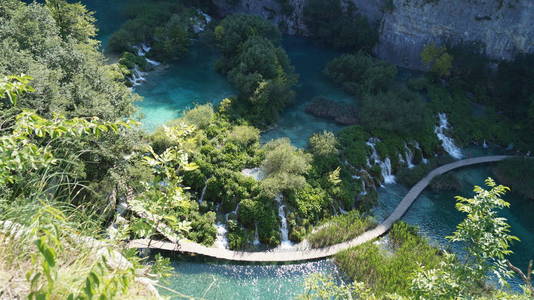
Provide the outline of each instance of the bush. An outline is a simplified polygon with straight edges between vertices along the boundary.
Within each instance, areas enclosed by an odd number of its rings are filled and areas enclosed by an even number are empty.
[[[186,111],[183,116],[182,120],[191,125],[195,126],[199,129],[205,129],[211,124],[215,117],[215,113],[212,104],[205,104],[203,105],[198,105],[194,108]]]
[[[232,15],[225,18],[215,29],[215,39],[224,56],[217,62],[217,69],[226,75],[231,83],[239,92],[237,99],[231,102],[233,112],[247,119],[255,125],[265,126],[275,121],[282,110],[293,101],[295,94],[291,89],[297,83],[297,78],[286,54],[282,48],[275,46],[279,43],[280,33],[272,24],[258,17],[242,15]]]
[[[303,20],[312,37],[326,44],[339,49],[350,50],[357,50],[361,49],[370,52],[378,40],[378,32],[375,24],[370,24],[364,16],[355,13],[356,8],[350,1],[346,9],[343,9],[340,0],[306,0],[304,4],[303,13]]]
[[[506,160],[500,162],[493,168],[493,172],[498,180],[503,184],[511,187],[513,191],[517,192],[525,197],[534,201],[534,159],[530,158],[515,158]]]
[[[296,213],[302,218],[311,223],[315,223],[321,219],[328,211],[331,207],[332,203],[325,191],[320,188],[314,188],[309,185],[305,185],[304,187],[297,190],[290,194],[287,201],[296,209]]]
[[[190,29],[197,13],[193,8],[186,8],[183,4],[168,0],[154,2],[132,1],[126,9],[129,20],[124,23],[118,31],[114,32],[109,41],[107,50],[114,53],[120,53],[133,50],[132,46],[146,43],[152,46],[152,50],[149,55],[159,60],[176,60],[182,58],[187,52],[192,35]]]
[[[146,71],[149,65],[148,64],[145,58],[136,55],[130,52],[124,52],[121,56],[119,60],[119,64],[123,66],[129,70],[133,70],[136,66],[140,68],[140,70],[145,71]]]
[[[216,27],[214,32],[216,41],[224,56],[230,58],[237,56],[246,41],[252,37],[262,37],[272,42],[277,43],[280,41],[281,37],[279,30],[269,22],[259,17],[250,15],[237,14],[228,16],[222,20],[220,24]]]
[[[419,270],[420,266],[430,269],[438,266],[441,260],[440,251],[436,248],[430,246],[426,240],[417,235],[417,230],[413,227],[401,222],[395,224],[389,234],[392,247],[394,252],[392,253],[371,242],[343,251],[335,256],[336,263],[340,268],[351,280],[365,283],[367,287],[376,292],[380,299],[389,293],[396,293],[401,296],[410,296],[411,277]]]
[[[254,144],[259,143],[260,135],[260,131],[256,128],[251,126],[243,125],[235,126],[230,133],[228,137],[230,141],[239,145],[243,147],[248,147]]]
[[[320,248],[330,246],[350,240],[370,229],[376,224],[372,217],[362,215],[359,211],[353,210],[348,213],[348,214],[336,216],[329,219],[324,220],[318,230],[310,234],[307,239],[312,248]]]
[[[287,138],[282,138],[268,142],[264,147],[265,153],[265,158],[262,164],[262,168],[266,176],[262,183],[264,187],[273,198],[280,192],[285,192],[294,191],[304,187],[306,180],[304,176],[311,168],[310,163],[311,159],[310,155],[299,149],[293,146]]]
[[[324,73],[335,83],[343,87],[343,89],[349,93],[356,95],[373,94],[387,90],[395,78],[397,73],[397,68],[393,65],[386,63],[361,52],[354,55],[343,55],[330,61],[325,68]]]
[[[421,133],[427,132],[433,128],[433,119],[430,112],[426,104],[419,95],[406,89],[402,89],[378,94],[373,96],[371,95],[364,96],[361,101],[360,118],[361,122],[366,128],[373,129],[380,129],[399,133],[406,136],[416,136]]]

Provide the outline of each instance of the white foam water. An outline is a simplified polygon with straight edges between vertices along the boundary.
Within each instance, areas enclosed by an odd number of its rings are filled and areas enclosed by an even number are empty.
[[[387,157],[382,161],[379,156],[376,149],[376,143],[381,141],[377,138],[372,137],[366,143],[372,150],[370,158],[376,164],[380,166],[381,170],[381,174],[383,178],[385,184],[391,184],[395,183],[395,177],[392,173],[392,169],[391,160]]]
[[[290,248],[293,247],[293,243],[289,240],[288,235],[288,229],[287,220],[285,212],[285,205],[282,204],[283,197],[280,193],[275,199],[275,200],[278,204],[279,207],[278,214],[280,218],[281,225],[280,229],[281,235],[281,243],[279,247],[279,248],[284,249]]]
[[[413,162],[414,158],[414,154],[410,147],[405,143],[404,146],[405,151],[404,155],[405,159],[405,162],[408,168],[412,168],[415,166]]]
[[[217,231],[216,238],[214,245],[216,248],[227,249],[228,247],[228,240],[226,236],[227,230],[226,225],[222,223],[218,222],[215,226]]]
[[[443,148],[448,154],[454,158],[459,159],[463,158],[463,154],[460,148],[455,145],[454,140],[446,135],[446,132],[449,128],[448,120],[445,113],[438,113],[439,121],[439,125],[435,127],[435,133],[437,137],[442,143]]]

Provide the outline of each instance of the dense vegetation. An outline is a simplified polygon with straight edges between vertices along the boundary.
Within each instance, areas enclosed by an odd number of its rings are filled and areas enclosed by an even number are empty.
[[[499,162],[493,169],[496,178],[501,182],[511,187],[513,191],[518,193],[529,199],[534,200],[534,186],[533,182],[534,174],[534,160],[530,158],[516,158]]]
[[[357,50],[362,50],[370,52],[378,40],[378,35],[377,24],[372,24],[363,16],[357,13],[357,9],[353,2],[343,2],[340,0],[307,0],[304,2],[303,15],[303,20],[312,37],[328,45],[339,49],[352,51]]]
[[[152,48],[148,55],[156,60],[169,61],[181,59],[187,52],[192,38],[200,32],[200,28],[205,26],[207,22],[204,15],[197,10],[188,6],[182,1],[159,0],[150,2],[142,1],[134,1],[128,4],[125,13],[128,20],[111,37],[108,44],[108,51],[118,54],[122,54],[124,59],[127,52],[135,55],[138,51],[133,47],[139,47],[143,44],[149,45]]]
[[[506,257],[510,252],[510,244],[518,239],[509,234],[510,226],[505,220],[497,216],[498,211],[510,204],[501,199],[508,189],[497,185],[490,178],[486,182],[488,190],[475,186],[475,197],[469,199],[457,196],[457,209],[467,214],[466,218],[457,226],[457,230],[447,239],[464,245],[468,254],[463,257],[439,250],[429,245],[427,241],[417,235],[415,229],[403,223],[395,223],[389,235],[388,246],[384,249],[371,242],[342,252],[336,256],[336,262],[355,282],[351,284],[338,286],[329,279],[322,276],[310,278],[306,285],[308,292],[299,298],[304,299],[340,299],[358,297],[365,299],[529,299],[533,293],[531,281],[524,282],[523,293],[512,293],[507,290],[507,280],[513,275]],[[489,286],[484,282],[489,274],[494,274],[500,286]]]
[[[229,81],[235,86],[239,94],[232,104],[232,109],[240,116],[259,126],[265,126],[274,122],[285,107],[292,103],[295,95],[291,88],[297,83],[297,77],[284,50],[279,46],[280,38],[280,33],[276,27],[267,21],[255,16],[243,15],[231,15],[222,20],[220,24],[215,28],[215,38],[223,56],[217,64],[217,69],[228,77]]]
[[[354,210],[349,212],[346,214],[333,217],[324,220],[322,225],[321,225],[306,238],[312,248],[320,248],[336,244],[353,239],[374,226],[375,224],[372,217],[368,216],[361,216],[358,211]]]
[[[432,74],[396,85],[397,68],[367,55],[376,41],[376,30],[349,5],[343,8],[340,1],[307,0],[304,9],[305,21],[312,36],[330,46],[354,52],[335,59],[325,67],[325,74],[359,101],[358,124],[335,133],[324,132],[313,135],[305,149],[295,148],[288,139],[279,139],[260,145],[260,129],[269,126],[293,100],[297,77],[281,44],[279,29],[261,18],[243,15],[229,15],[207,33],[223,54],[216,67],[237,89],[238,95],[219,104],[198,106],[185,112],[183,116],[147,135],[131,120],[138,97],[126,85],[126,69],[148,68],[147,62],[134,47],[151,46],[148,56],[165,62],[183,59],[191,40],[207,22],[206,17],[191,5],[204,4],[209,9],[210,1],[137,1],[129,6],[127,23],[110,39],[109,50],[120,55],[119,64],[110,64],[100,52],[92,15],[83,5],[57,0],[26,4],[18,0],[5,0],[0,3],[0,246],[0,272],[14,275],[6,284],[0,276],[0,291],[36,299],[59,298],[80,299],[155,296],[148,278],[166,269],[159,257],[154,264],[141,263],[136,251],[125,251],[123,241],[140,238],[164,239],[175,242],[183,238],[211,247],[216,238],[216,223],[226,224],[230,249],[253,248],[256,236],[265,247],[275,247],[282,241],[280,211],[286,213],[290,240],[297,243],[307,237],[312,247],[322,247],[352,239],[375,224],[367,212],[376,197],[375,189],[383,180],[378,160],[390,160],[393,171],[402,174],[401,182],[411,184],[445,160],[436,159],[408,170],[404,154],[411,153],[414,165],[422,162],[439,148],[433,130],[436,112],[450,113],[456,139],[463,144],[484,140],[504,145],[514,142],[521,151],[532,145],[533,114],[532,55],[520,55],[512,62],[500,62],[494,75],[489,76],[488,63],[474,46],[427,46],[421,59],[428,64]],[[508,234],[509,226],[495,216],[498,209],[509,205],[499,198],[507,189],[490,181],[488,192],[477,187],[475,199],[459,199],[458,209],[469,214],[450,240],[466,244],[469,255],[467,261],[434,249],[409,226],[397,223],[389,235],[389,250],[370,243],[338,254],[336,261],[356,284],[343,290],[365,297],[386,298],[393,293],[409,298],[512,297],[504,292],[486,288],[483,281],[488,271],[498,275],[503,282],[510,276],[505,257],[514,238]],[[531,161],[513,160],[497,165],[496,176],[532,199],[532,185],[525,177],[532,172]],[[456,189],[459,184],[454,178],[441,177],[431,184],[435,189]],[[471,105],[474,101],[487,105],[483,114],[473,117]],[[260,170],[254,179],[245,169]],[[287,2],[278,1],[289,14]],[[323,226],[313,233],[314,225]]]

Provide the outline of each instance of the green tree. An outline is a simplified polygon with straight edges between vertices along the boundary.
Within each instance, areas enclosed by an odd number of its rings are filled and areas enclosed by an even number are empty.
[[[440,77],[445,77],[449,76],[453,65],[453,56],[448,53],[446,47],[440,47],[434,44],[427,44],[421,53],[421,58],[424,64],[430,67],[431,71]]]
[[[357,8],[350,1],[344,8],[341,0],[305,0],[303,10],[303,20],[308,30],[312,37],[328,45],[339,49],[352,50],[361,50],[370,52],[378,40],[378,32],[375,24],[370,24],[364,16],[356,13]]]
[[[498,216],[499,210],[509,207],[509,203],[500,198],[510,189],[501,185],[497,185],[492,179],[488,178],[485,183],[491,189],[487,190],[477,186],[473,189],[476,195],[472,198],[456,197],[458,202],[456,206],[458,210],[467,214],[466,218],[457,226],[457,230],[448,239],[454,242],[460,242],[465,243],[468,255],[465,262],[461,263],[454,262],[454,255],[450,254],[447,259],[438,269],[423,269],[418,273],[413,282],[414,293],[420,297],[438,299],[462,298],[470,296],[476,290],[476,285],[490,273],[496,275],[500,284],[506,286],[508,279],[512,276],[512,272],[507,265],[506,256],[511,254],[510,246],[513,241],[518,241],[517,237],[510,235],[510,226],[504,218]],[[444,276],[436,277],[439,273]]]
[[[272,198],[282,192],[294,191],[302,188],[306,185],[306,180],[304,176],[310,169],[310,155],[299,149],[293,146],[287,138],[284,138],[271,141],[264,146],[265,154],[265,158],[262,164],[262,168],[266,174],[266,177],[262,183],[265,188],[269,193]]]

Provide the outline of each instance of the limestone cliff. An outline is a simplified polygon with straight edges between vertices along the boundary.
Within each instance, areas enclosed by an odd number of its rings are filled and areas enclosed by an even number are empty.
[[[422,68],[419,53],[426,44],[431,43],[441,44],[445,41],[482,41],[486,46],[486,52],[490,57],[498,59],[509,59],[519,52],[534,53],[534,0],[391,0],[392,5],[386,6],[387,0],[344,0],[353,2],[360,13],[375,21],[379,21],[380,40],[375,50],[378,56],[396,64],[413,68]],[[239,0],[237,4],[230,4],[230,0],[214,0],[222,15],[238,12],[258,15],[270,20],[291,34],[306,35],[306,29],[302,19],[302,13],[305,0]],[[289,7],[284,7],[283,3],[287,3]]]

